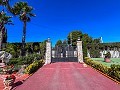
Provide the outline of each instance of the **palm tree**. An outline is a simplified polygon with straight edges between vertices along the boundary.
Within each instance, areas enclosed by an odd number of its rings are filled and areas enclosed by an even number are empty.
[[[14,15],[10,6],[9,1],[11,0],[0,0],[0,4],[1,6],[5,6],[9,12],[10,12]]]
[[[30,17],[36,16],[32,13],[33,8],[31,6],[27,6],[29,5],[25,2],[18,2],[16,3],[15,3],[14,7],[11,9],[14,14],[19,16],[19,18],[23,23],[23,30],[22,43],[22,55],[25,55],[25,46],[26,32],[26,28],[27,22],[28,22],[32,19]]]
[[[6,29],[5,26],[7,24],[12,24],[12,21],[10,20],[11,16],[7,16],[5,12],[4,11],[3,9],[0,13],[0,49],[1,51],[2,47],[3,36]]]
[[[5,0],[0,0],[0,5],[5,5]]]

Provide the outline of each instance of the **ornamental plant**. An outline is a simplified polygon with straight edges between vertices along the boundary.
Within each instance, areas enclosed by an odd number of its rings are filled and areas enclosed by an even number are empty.
[[[85,63],[100,71],[105,74],[113,78],[114,79],[115,79],[120,82],[120,65],[117,65],[113,64],[109,67],[106,66],[97,61],[91,60],[90,58],[86,57],[85,59]]]
[[[108,51],[105,55],[104,53],[105,57],[106,58],[111,58],[111,53],[109,52]]]
[[[41,67],[44,65],[44,60],[37,60],[35,61],[26,68],[25,71],[27,74],[31,74],[35,72]]]
[[[5,80],[11,80],[11,79],[15,80],[17,78],[13,75],[9,75],[11,76],[7,76]]]

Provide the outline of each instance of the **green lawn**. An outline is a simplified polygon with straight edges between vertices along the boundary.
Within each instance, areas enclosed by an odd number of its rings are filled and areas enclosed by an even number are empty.
[[[104,62],[104,58],[91,58],[91,59],[99,62],[102,63],[102,64],[108,66],[109,68],[111,64],[115,64],[118,65],[119,64],[120,66],[120,58],[113,58],[109,59],[112,61],[109,63]]]

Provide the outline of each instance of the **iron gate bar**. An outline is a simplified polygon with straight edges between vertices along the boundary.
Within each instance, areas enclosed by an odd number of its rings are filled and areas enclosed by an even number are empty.
[[[52,62],[78,62],[77,53],[77,49],[76,48],[78,47],[74,46],[69,45],[65,46],[57,46],[52,49]]]

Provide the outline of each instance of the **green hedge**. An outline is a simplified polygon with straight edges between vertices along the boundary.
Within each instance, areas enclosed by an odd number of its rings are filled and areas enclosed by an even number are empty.
[[[16,65],[21,65],[28,64],[28,65],[32,63],[32,62],[36,60],[40,60],[41,59],[41,55],[39,54],[32,54],[30,55],[18,58],[14,58],[10,59],[10,62],[9,60],[8,65],[13,65],[11,64]]]
[[[40,61],[35,61],[26,68],[25,71],[27,74],[31,74],[35,72],[41,67],[44,65],[44,60],[38,60]]]
[[[105,66],[102,64],[96,61],[89,59],[91,58],[86,57],[85,59],[85,63],[100,71],[109,76],[119,81],[120,81],[120,65],[116,65],[114,64],[109,67]]]
[[[115,79],[119,81],[120,81],[120,65],[116,65],[115,64],[111,65],[111,68],[109,70],[109,76],[110,76]]]

